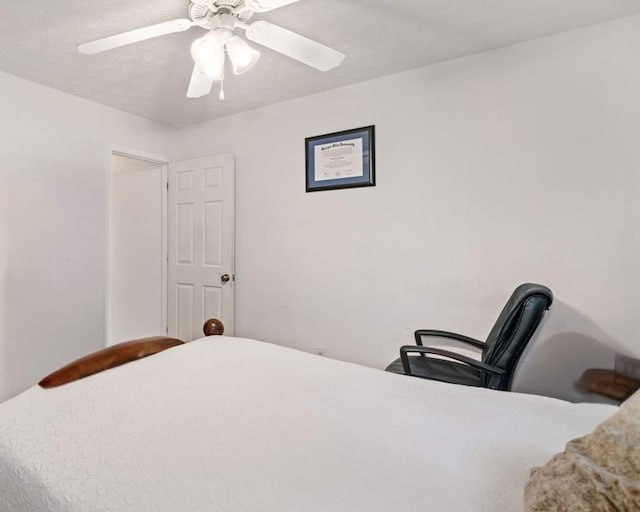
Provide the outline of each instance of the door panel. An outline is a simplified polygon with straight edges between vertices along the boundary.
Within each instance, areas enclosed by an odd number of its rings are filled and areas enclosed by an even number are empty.
[[[186,341],[202,337],[202,327],[205,320],[216,317],[225,324],[225,334],[234,335],[234,279],[224,282],[222,275],[234,276],[234,158],[231,153],[192,160],[171,163],[169,167],[169,228],[168,333]]]

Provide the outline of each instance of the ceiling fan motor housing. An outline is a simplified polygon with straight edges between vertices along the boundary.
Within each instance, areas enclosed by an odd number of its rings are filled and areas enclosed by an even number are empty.
[[[206,29],[220,28],[220,19],[229,16],[231,22],[224,20],[224,28],[229,28],[233,29],[233,20],[237,20],[241,22],[245,22],[251,18],[253,11],[245,0],[193,0],[189,8],[189,14],[192,20],[198,25]],[[227,26],[230,22],[231,26]]]

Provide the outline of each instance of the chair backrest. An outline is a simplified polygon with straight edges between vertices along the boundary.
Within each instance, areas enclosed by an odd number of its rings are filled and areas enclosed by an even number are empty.
[[[482,360],[488,364],[504,369],[507,373],[502,377],[498,377],[485,374],[484,379],[484,385],[491,388],[505,390],[509,389],[517,363],[524,350],[542,319],[546,310],[552,305],[553,295],[550,289],[542,285],[530,283],[525,283],[516,288],[503,309],[487,338],[486,343],[483,349]]]

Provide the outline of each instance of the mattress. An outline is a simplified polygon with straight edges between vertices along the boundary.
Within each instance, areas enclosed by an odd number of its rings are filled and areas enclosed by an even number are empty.
[[[543,464],[571,438],[585,434],[618,409],[612,405],[573,404],[549,398],[466,387],[406,377],[248,339],[211,336],[54,389],[32,388],[0,406],[0,512],[176,511],[205,512],[362,511],[517,511],[523,509],[523,490],[531,467]]]

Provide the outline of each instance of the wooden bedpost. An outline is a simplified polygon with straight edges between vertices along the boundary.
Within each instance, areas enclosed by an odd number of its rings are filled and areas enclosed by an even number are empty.
[[[224,331],[224,325],[220,320],[216,319],[208,319],[204,324],[203,329],[203,333],[207,336],[219,335],[223,335]]]

